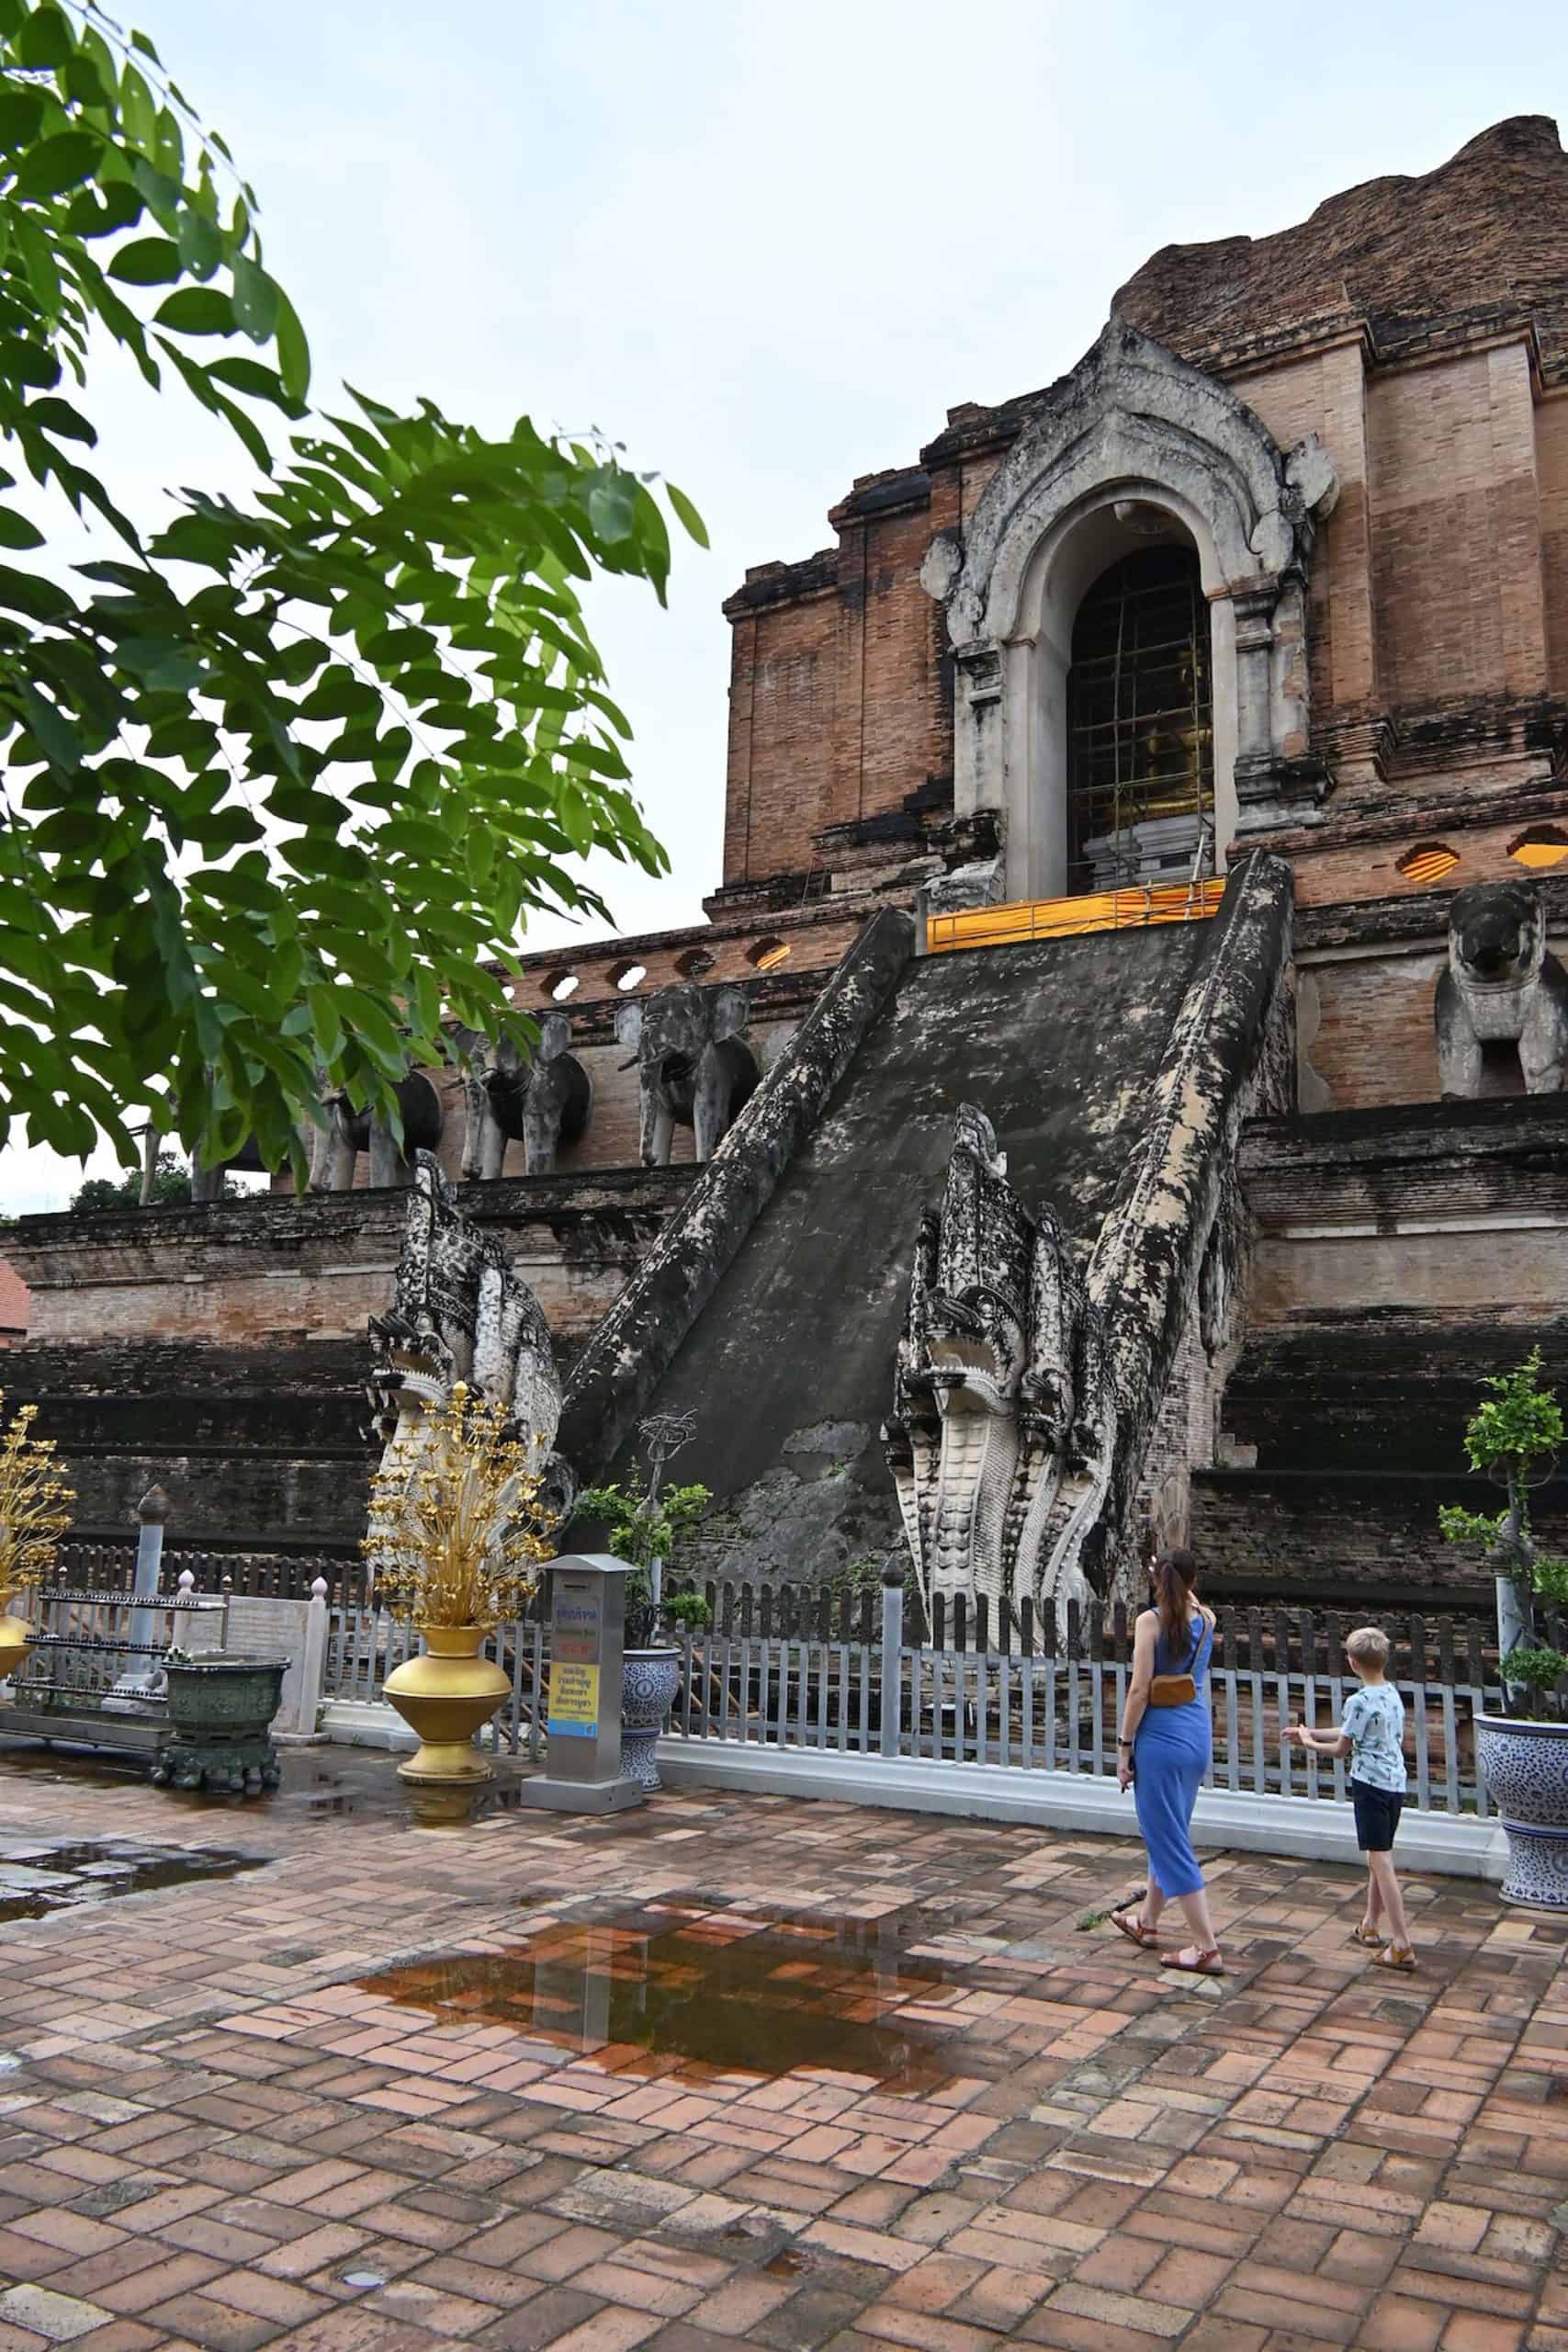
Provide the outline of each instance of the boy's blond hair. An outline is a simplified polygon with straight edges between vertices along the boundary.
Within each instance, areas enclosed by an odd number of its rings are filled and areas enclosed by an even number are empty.
[[[1381,1668],[1386,1666],[1391,1648],[1389,1637],[1381,1628],[1368,1625],[1351,1631],[1346,1640],[1345,1646],[1348,1657],[1354,1661]]]

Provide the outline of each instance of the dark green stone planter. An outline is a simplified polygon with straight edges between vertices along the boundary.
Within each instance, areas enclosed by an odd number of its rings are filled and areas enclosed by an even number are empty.
[[[288,1662],[226,1656],[165,1666],[171,1735],[160,1751],[151,1777],[160,1785],[254,1795],[277,1788],[280,1777],[276,1750],[268,1734],[277,1711]]]

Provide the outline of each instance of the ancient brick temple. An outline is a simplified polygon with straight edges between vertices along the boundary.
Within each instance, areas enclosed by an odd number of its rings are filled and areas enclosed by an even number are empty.
[[[1027,1577],[1039,1590],[1112,1583],[1149,1536],[1187,1531],[1230,1589],[1404,1600],[1474,1574],[1435,1541],[1436,1505],[1460,1492],[1458,1435],[1480,1378],[1538,1343],[1568,1385],[1568,983],[1556,958],[1568,931],[1568,162],[1551,121],[1499,123],[1426,177],[1371,180],[1277,236],[1163,249],[1112,297],[1104,334],[1066,377],[993,408],[960,405],[918,457],[852,484],[818,553],[755,566],[724,607],[734,635],[723,878],[700,928],[524,960],[521,1001],[548,1020],[531,1069],[469,1039],[467,1061],[411,1080],[411,1134],[434,1147],[538,1292],[570,1375],[562,1442],[588,1472],[617,1459],[654,1398],[698,1418],[682,1469],[716,1489],[705,1560],[732,1573],[827,1573],[908,1537],[939,1579]],[[356,1533],[366,1453],[359,1429],[365,1319],[386,1303],[408,1169],[342,1113],[307,1197],[20,1223],[8,1251],[33,1295],[32,1336],[7,1369],[67,1441],[90,1521],[114,1527],[154,1473],[192,1531],[289,1541]]]

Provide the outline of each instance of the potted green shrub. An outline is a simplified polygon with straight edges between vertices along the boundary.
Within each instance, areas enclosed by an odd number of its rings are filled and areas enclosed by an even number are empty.
[[[1558,1686],[1568,1670],[1568,1657],[1537,1639],[1535,1603],[1568,1600],[1568,1561],[1540,1553],[1531,1530],[1528,1495],[1551,1475],[1562,1440],[1564,1421],[1554,1394],[1541,1385],[1542,1360],[1538,1347],[1515,1370],[1484,1382],[1488,1393],[1465,1430],[1465,1447],[1472,1471],[1489,1478],[1505,1491],[1506,1506],[1495,1514],[1477,1513],[1454,1505],[1439,1511],[1440,1531],[1447,1542],[1481,1545],[1495,1576],[1505,1713],[1476,1717],[1477,1766],[1508,1837],[1509,1862],[1503,1890],[1506,1900],[1568,1912],[1568,1721],[1563,1720]]]
[[[660,1788],[655,1752],[680,1684],[681,1652],[673,1636],[705,1630],[712,1621],[707,1601],[696,1593],[665,1594],[663,1579],[683,1532],[700,1519],[712,1496],[701,1484],[660,1489],[657,1469],[645,1491],[615,1483],[584,1490],[576,1499],[580,1516],[604,1521],[611,1550],[635,1571],[627,1579],[622,1704],[622,1775],[651,1792]]]

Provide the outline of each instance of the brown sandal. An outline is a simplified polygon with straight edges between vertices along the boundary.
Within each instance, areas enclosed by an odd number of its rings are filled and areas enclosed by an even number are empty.
[[[1350,1931],[1349,1941],[1362,1948],[1380,1951],[1387,1946],[1388,1939],[1376,1929],[1370,1928],[1364,1920]]]
[[[1140,1949],[1147,1949],[1158,1944],[1157,1931],[1148,1927],[1141,1917],[1133,1917],[1124,1912],[1112,1910],[1107,1916],[1118,1931]]]
[[[1226,1972],[1218,1947],[1202,1948],[1190,1946],[1176,1953],[1162,1955],[1160,1962],[1162,1967],[1181,1973],[1210,1976],[1223,1976]],[[1187,1952],[1192,1952],[1193,1958],[1188,1959]]]
[[[1414,1973],[1417,1967],[1413,1949],[1410,1945],[1399,1946],[1390,1942],[1372,1955],[1372,1964],[1401,1973]]]

